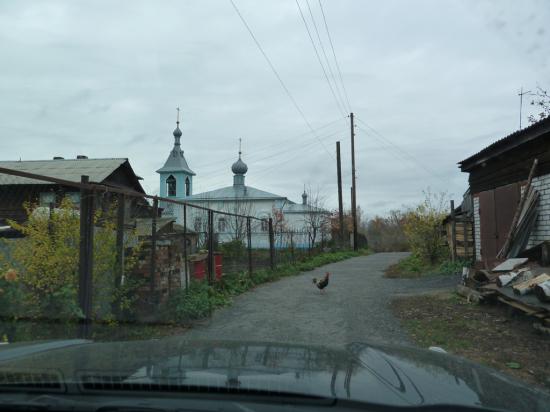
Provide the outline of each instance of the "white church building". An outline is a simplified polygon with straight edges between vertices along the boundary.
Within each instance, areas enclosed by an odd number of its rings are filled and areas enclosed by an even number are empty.
[[[330,212],[308,204],[308,196],[304,189],[301,203],[295,203],[284,196],[275,194],[246,185],[245,176],[249,169],[243,159],[240,149],[237,161],[232,164],[233,184],[228,186],[200,193],[193,193],[193,179],[197,177],[195,172],[191,170],[184,156],[180,141],[182,134],[178,123],[173,133],[174,145],[165,163],[158,171],[160,179],[160,196],[177,199],[193,205],[245,216],[253,216],[263,220],[251,220],[252,244],[254,248],[269,248],[268,226],[267,221],[271,216],[273,220],[276,247],[284,247],[291,241],[295,248],[305,248],[311,245],[312,237],[315,237],[314,243],[318,244],[330,236],[329,223]],[[246,219],[214,213],[214,230],[220,243],[238,239],[246,242]],[[187,227],[198,232],[207,232],[207,211],[192,207],[186,207]],[[183,206],[162,201],[163,216],[175,216],[178,223],[183,224]],[[311,236],[316,226],[315,236]]]

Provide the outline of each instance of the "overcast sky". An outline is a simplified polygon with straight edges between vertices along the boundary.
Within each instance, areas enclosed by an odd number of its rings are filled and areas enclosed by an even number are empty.
[[[315,132],[311,132],[261,54],[229,0],[161,1],[0,1],[0,160],[48,159],[54,156],[127,157],[149,193],[158,193],[158,176],[154,171],[162,166],[172,146],[177,105],[182,108],[182,144],[188,164],[196,172],[194,193],[232,185],[231,163],[236,160],[239,136],[243,139],[243,160],[248,163],[247,184],[299,201],[304,184],[321,187],[331,208],[337,205],[335,140],[342,141],[345,204],[349,204],[351,178],[349,124],[341,112],[349,112],[346,101],[340,111],[310,41],[295,0],[262,1],[233,0]],[[324,10],[352,110],[358,119],[356,141],[358,188],[358,202],[370,216],[420,201],[425,188],[448,192],[457,200],[467,188],[467,175],[459,172],[456,163],[519,128],[519,88],[550,87],[550,4],[546,1],[361,1],[323,0]],[[343,94],[317,0],[308,0],[337,84],[331,83],[337,97]],[[313,37],[318,41],[305,0],[299,0]],[[524,126],[532,108],[524,102]]]

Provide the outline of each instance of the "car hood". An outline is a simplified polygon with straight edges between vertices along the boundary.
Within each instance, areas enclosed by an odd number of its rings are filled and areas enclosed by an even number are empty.
[[[545,392],[527,386],[495,371],[448,354],[405,347],[373,345],[364,343],[353,343],[342,348],[274,343],[239,341],[192,341],[174,337],[158,340],[115,342],[97,342],[74,340],[4,345],[0,346],[0,386],[11,378],[12,388],[17,389],[18,379],[28,389],[40,379],[58,380],[61,385],[50,385],[51,389],[64,392],[70,387],[80,392],[121,391],[121,383],[132,383],[124,389],[176,388],[203,387],[290,393],[401,406],[441,404],[471,405],[505,410],[530,411],[548,410],[550,396]],[[35,389],[45,391],[43,383]]]

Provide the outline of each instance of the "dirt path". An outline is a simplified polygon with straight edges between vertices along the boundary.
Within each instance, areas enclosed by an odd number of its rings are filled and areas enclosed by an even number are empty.
[[[362,341],[411,344],[389,307],[392,294],[416,292],[452,287],[458,280],[451,277],[437,277],[401,280],[383,278],[383,270],[408,254],[404,253],[381,253],[331,264],[306,273],[261,286],[236,298],[230,307],[217,311],[209,321],[195,327],[185,334],[185,338],[196,339],[251,340],[332,345],[340,345],[355,341]],[[311,277],[320,277],[326,270],[332,273],[331,282],[324,295],[312,285]]]

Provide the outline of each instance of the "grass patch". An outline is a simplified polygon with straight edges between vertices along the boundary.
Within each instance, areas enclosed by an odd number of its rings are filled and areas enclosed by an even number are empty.
[[[465,299],[454,293],[443,293],[401,297],[393,300],[391,306],[394,313],[399,319],[413,341],[421,347],[439,346],[450,352],[473,360],[514,376],[528,382],[550,389],[550,361],[541,358],[541,354],[550,353],[550,339],[535,332],[532,326],[532,321],[524,317],[510,317],[503,306],[495,305],[480,305],[468,303]]]
[[[413,254],[386,268],[384,276],[388,278],[418,278],[426,276],[458,274],[462,272],[462,266],[469,266],[472,262],[460,259],[453,262],[447,259],[434,263],[428,262]]]

